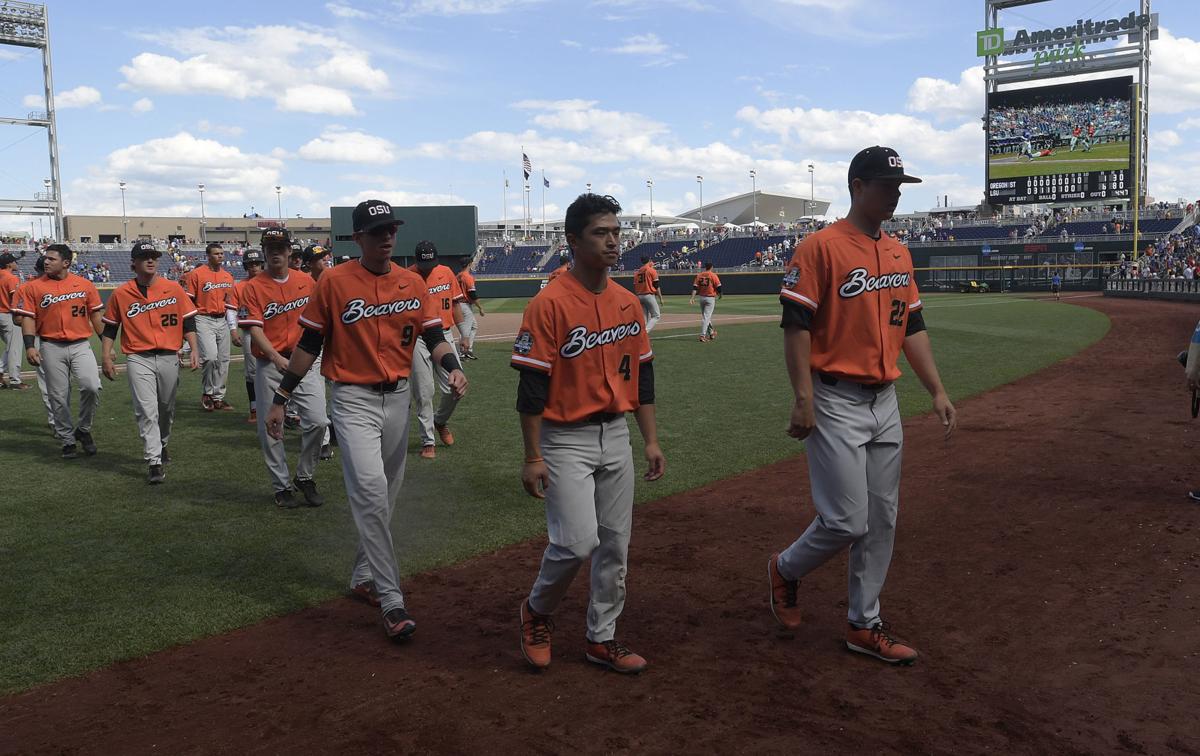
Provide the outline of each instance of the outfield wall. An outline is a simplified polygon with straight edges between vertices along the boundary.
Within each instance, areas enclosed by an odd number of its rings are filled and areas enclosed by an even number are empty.
[[[1171,301],[1200,302],[1200,280],[1150,280],[1128,279],[1112,279],[1107,281],[1104,290],[1104,296],[1143,299],[1155,299]]]

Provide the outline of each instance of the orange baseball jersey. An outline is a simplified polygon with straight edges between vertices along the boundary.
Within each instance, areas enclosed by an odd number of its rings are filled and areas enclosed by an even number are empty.
[[[0,272],[0,313],[10,313],[16,292],[21,284],[20,279],[11,271],[3,268]]]
[[[476,291],[476,284],[474,276],[468,270],[464,269],[458,275],[459,286],[464,295]]]
[[[90,313],[104,309],[97,288],[90,282],[80,276],[68,273],[64,279],[58,280],[44,276],[31,280],[18,289],[17,300],[11,312],[34,318],[37,335],[44,339],[60,341],[71,341],[90,338],[94,334]]]
[[[634,294],[612,281],[600,295],[589,291],[573,276],[565,276],[541,290],[527,305],[511,358],[511,366],[520,369],[533,369],[550,375],[550,385],[543,416],[547,420],[561,423],[580,422],[597,413],[617,413],[635,410],[639,406],[638,389],[640,365],[653,359],[641,305]]]
[[[301,325],[321,333],[325,340],[322,363],[322,374],[331,380],[345,383],[368,384],[396,381],[409,376],[415,342],[427,327],[441,327],[441,315],[421,276],[394,264],[385,275],[375,275],[355,260],[328,270],[321,275],[311,299],[299,318]]]
[[[922,308],[909,249],[885,233],[877,240],[863,233],[848,221],[842,220],[809,236],[798,245],[784,276],[781,301],[797,303],[813,312],[811,332],[811,369],[861,383],[876,383],[896,380],[901,375],[897,362],[905,338],[908,315]]]
[[[564,273],[568,272],[569,268],[569,264],[563,264],[550,273],[548,277],[548,283],[553,281]]]
[[[651,262],[648,262],[638,269],[634,276],[635,294],[640,295],[654,294],[658,288],[658,274]]]
[[[286,280],[278,281],[265,270],[246,282],[239,297],[238,326],[247,330],[252,326],[259,326],[274,349],[281,354],[290,355],[302,335],[301,314],[309,302],[317,284],[306,272],[289,269]],[[252,343],[251,350],[255,357],[266,359],[267,355]]]
[[[179,351],[183,343],[183,320],[196,314],[197,309],[178,283],[156,276],[143,295],[135,280],[129,280],[116,289],[110,296],[102,321],[119,327],[121,350],[126,354],[157,350]]]
[[[427,276],[423,279],[427,286],[429,296],[433,299],[438,311],[443,329],[447,331],[454,326],[456,309],[453,303],[467,300],[455,275],[447,266],[439,264],[432,268]],[[421,277],[415,264],[408,269]]]
[[[195,268],[186,275],[185,282],[186,291],[192,298],[200,314],[224,316],[226,309],[236,309],[233,293],[234,279],[231,273],[223,268],[214,272],[207,264]]]
[[[693,286],[698,296],[707,297],[715,297],[718,293],[717,289],[721,286],[721,282],[716,273],[707,270],[699,273],[694,279]]]

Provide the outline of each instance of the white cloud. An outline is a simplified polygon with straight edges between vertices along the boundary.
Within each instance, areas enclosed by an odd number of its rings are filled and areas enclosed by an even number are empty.
[[[282,111],[324,114],[339,116],[357,114],[351,97],[345,91],[325,86],[309,84],[286,88],[282,94],[276,98],[277,108]]]
[[[626,37],[619,46],[601,50],[609,53],[622,55],[639,56],[647,59],[644,65],[655,66],[670,65],[686,58],[684,54],[675,51],[655,33],[646,33]]]
[[[581,48],[582,44],[577,41],[569,39],[560,39],[560,44],[566,47],[573,48]]]
[[[83,108],[100,105],[102,101],[102,94],[96,89],[89,86],[82,85],[72,89],[54,93],[55,109]],[[22,101],[23,106],[29,108],[45,108],[45,95],[26,95]]]
[[[1163,27],[1160,31],[1160,38],[1154,43],[1153,60],[1150,77],[1151,94],[1150,105],[1152,111],[1164,114],[1181,113],[1200,109],[1200,78],[1195,74],[1200,68],[1200,42],[1186,37],[1176,37]]]
[[[330,2],[325,4],[325,8],[333,15],[340,18],[357,19],[361,19],[370,18],[370,15],[364,11],[343,4]]]
[[[274,185],[285,184],[287,204],[298,207],[316,200],[316,194],[303,186],[286,184],[282,180],[283,162],[273,156],[247,152],[212,139],[200,138],[184,131],[168,137],[157,138],[115,150],[108,155],[102,165],[90,167],[85,176],[71,181],[63,201],[76,214],[119,214],[121,198],[117,183],[126,182],[127,212],[132,215],[199,215],[198,183],[206,184],[205,200],[209,214],[242,214],[253,204],[261,208],[275,207]]]
[[[203,133],[212,133],[225,136],[237,137],[242,135],[245,131],[244,127],[236,126],[228,126],[221,124],[215,124],[206,119],[202,119],[197,125],[197,129]]]
[[[1182,139],[1176,131],[1172,130],[1162,130],[1160,131],[1150,131],[1150,137],[1149,142],[1151,149],[1169,149],[1178,146],[1182,143]]]
[[[427,193],[415,192],[394,188],[378,188],[364,190],[337,198],[333,204],[337,206],[350,206],[369,199],[381,199],[395,206],[416,206],[457,205],[472,204],[458,195],[441,193]]]
[[[237,99],[270,98],[282,111],[348,115],[357,113],[351,94],[355,92],[378,94],[386,92],[390,85],[387,73],[371,64],[368,52],[326,30],[289,26],[227,27],[171,30],[144,39],[169,45],[179,58],[145,51],[120,68],[125,81],[121,88],[143,91],[186,95],[203,94]]]
[[[446,16],[482,15],[494,15],[501,14],[527,6],[539,4],[544,0],[397,0],[394,4],[401,15],[408,16],[433,15]]]
[[[154,105],[153,101],[147,98],[141,98],[135,101],[131,107],[132,111],[136,113],[146,113],[151,111],[154,109]]]
[[[668,131],[667,126],[638,114],[598,109],[595,101],[573,99],[556,101],[526,100],[515,103],[514,108],[539,111],[533,118],[534,124],[553,130],[587,133],[599,137],[642,137]]]
[[[974,66],[963,71],[957,83],[938,78],[920,77],[914,81],[908,92],[907,110],[915,112],[930,113],[939,118],[957,118],[982,117],[985,105],[985,90],[982,66]]]
[[[396,160],[394,144],[387,140],[358,131],[348,131],[332,126],[316,138],[303,145],[298,151],[298,156],[307,160],[322,162],[339,162],[388,165]]]

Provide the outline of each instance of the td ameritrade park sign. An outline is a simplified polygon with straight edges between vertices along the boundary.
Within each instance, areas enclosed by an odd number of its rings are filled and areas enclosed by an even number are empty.
[[[1011,39],[1006,40],[1004,28],[987,29],[977,32],[977,56],[1012,56],[1032,53],[1035,70],[1043,64],[1066,64],[1083,61],[1086,51],[1085,45],[1119,40],[1122,35],[1132,37],[1142,31],[1157,32],[1158,14],[1139,14],[1131,11],[1127,16],[1104,19],[1078,19],[1074,24],[1050,29],[1018,29]]]

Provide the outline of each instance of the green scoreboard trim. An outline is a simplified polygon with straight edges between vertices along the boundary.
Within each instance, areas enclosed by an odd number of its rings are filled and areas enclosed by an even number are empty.
[[[393,206],[393,215],[404,223],[398,228],[394,251],[394,256],[410,258],[417,243],[423,240],[431,241],[437,246],[440,256],[447,259],[474,255],[477,247],[478,211],[476,206]],[[359,257],[360,250],[353,240],[352,207],[330,207],[332,247],[334,256]]]

